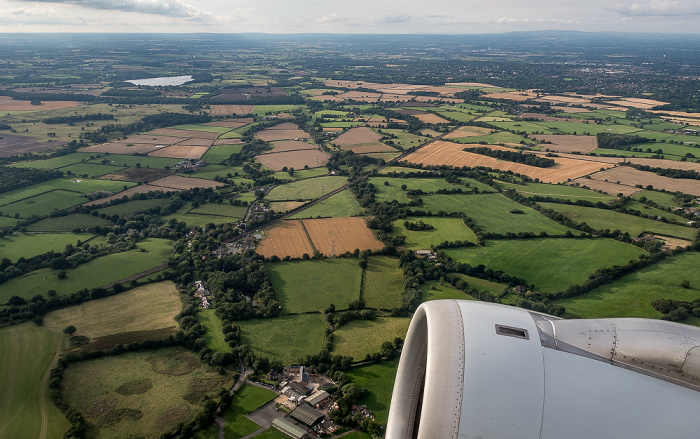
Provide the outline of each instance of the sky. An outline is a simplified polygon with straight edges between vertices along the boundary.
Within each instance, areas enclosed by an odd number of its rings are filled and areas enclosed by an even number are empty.
[[[700,33],[700,0],[395,0],[90,0],[0,0],[0,32],[194,32],[237,33],[243,32],[290,33],[413,34],[417,33],[440,34],[499,33],[514,31],[555,30],[683,33]]]

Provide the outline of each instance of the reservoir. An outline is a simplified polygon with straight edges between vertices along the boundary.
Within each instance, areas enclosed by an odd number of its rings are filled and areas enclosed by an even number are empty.
[[[161,77],[155,78],[151,78],[131,80],[127,80],[127,82],[137,85],[152,86],[174,86],[181,85],[185,83],[194,80],[190,74],[185,76]]]

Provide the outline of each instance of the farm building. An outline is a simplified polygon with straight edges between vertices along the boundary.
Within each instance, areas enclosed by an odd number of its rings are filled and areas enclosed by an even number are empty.
[[[282,432],[295,439],[301,439],[307,437],[307,431],[286,419],[284,418],[275,418],[272,422],[272,426],[273,426]]]
[[[313,407],[317,409],[326,402],[330,400],[330,395],[325,391],[321,390],[317,390],[306,399],[306,403]]]
[[[294,410],[290,413],[290,417],[295,420],[296,420],[309,427],[313,427],[323,421],[325,415],[321,412],[315,409],[310,406],[305,404],[301,404]]]

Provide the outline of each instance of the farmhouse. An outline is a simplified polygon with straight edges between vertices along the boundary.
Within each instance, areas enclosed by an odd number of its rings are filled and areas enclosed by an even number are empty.
[[[208,309],[212,306],[210,301],[213,297],[209,290],[205,288],[203,281],[195,281],[194,285],[195,287],[195,291],[194,296],[201,300],[203,309]]]

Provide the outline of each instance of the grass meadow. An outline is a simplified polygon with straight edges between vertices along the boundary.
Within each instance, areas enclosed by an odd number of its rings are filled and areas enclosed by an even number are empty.
[[[267,263],[266,268],[271,282],[282,308],[282,313],[299,313],[320,311],[328,307],[331,303],[335,305],[337,309],[346,309],[351,302],[359,300],[360,294],[362,270],[356,258],[339,258],[302,261]]]
[[[540,233],[544,231],[550,234],[563,234],[567,231],[571,230],[542,215],[533,209],[521,205],[500,194],[483,194],[479,195],[464,195],[460,196],[448,195],[432,195],[423,197],[424,203],[418,209],[435,214],[441,211],[448,212],[462,212],[472,219],[486,232],[505,234],[509,232],[515,233],[524,232]],[[522,215],[509,212],[516,209],[522,211]]]
[[[606,203],[616,198],[606,194],[602,194],[591,190],[565,185],[559,185],[540,183],[515,184],[504,182],[497,183],[505,189],[513,189],[524,196],[529,197],[537,195],[562,199],[573,201],[582,200],[590,201],[594,203],[599,201]]]
[[[24,233],[17,235],[9,235],[0,239],[0,252],[3,258],[7,258],[13,261],[17,261],[21,257],[28,258],[51,251],[58,253],[62,253],[68,243],[74,245],[79,241],[85,242],[95,235],[87,234],[45,233],[38,234],[29,233]]]
[[[0,329],[0,387],[2,394],[0,401],[0,438],[16,438],[43,437],[47,439],[61,439],[70,425],[63,414],[53,403],[49,395],[49,372],[56,355],[64,346],[67,336],[27,322],[22,324]]]
[[[411,201],[408,197],[405,191],[401,189],[402,185],[406,185],[407,190],[415,190],[420,189],[426,192],[434,192],[440,189],[444,189],[451,190],[457,188],[461,188],[466,191],[466,187],[449,183],[443,179],[435,178],[409,178],[375,177],[371,177],[367,180],[374,185],[376,189],[376,198],[378,202],[395,200],[401,203],[408,203]],[[386,181],[390,185],[385,185]]]
[[[292,364],[302,357],[318,353],[322,347],[326,325],[322,320],[320,314],[313,313],[299,315],[283,316],[272,319],[257,319],[236,322],[241,327],[242,343],[249,346],[259,355],[279,359],[285,364]]]
[[[308,200],[315,199],[329,192],[342,186],[347,183],[347,178],[339,176],[321,176],[323,177],[312,178],[298,181],[275,187],[266,195],[265,199],[272,201],[299,200]]]
[[[380,352],[381,345],[387,341],[391,342],[398,337],[405,339],[408,328],[410,322],[410,318],[387,317],[379,317],[375,321],[361,320],[351,321],[334,332],[335,336],[333,354],[353,357],[354,361],[362,361],[369,355]]]
[[[215,314],[214,309],[208,309],[206,310],[200,310],[198,315],[200,323],[206,328],[206,332],[204,336],[208,346],[212,351],[226,353],[232,351],[225,339],[222,330],[223,325],[219,317]]]
[[[386,424],[388,417],[388,412],[395,378],[398,365],[398,359],[393,361],[385,362],[354,368],[348,371],[347,373],[355,383],[369,390],[368,393],[359,403],[364,404],[374,413],[376,421],[382,424]]]
[[[161,207],[167,204],[168,199],[146,199],[144,200],[135,200],[113,205],[107,205],[106,207],[98,209],[98,212],[106,214],[110,216],[115,215],[122,216],[156,207]]]
[[[644,318],[661,318],[661,314],[652,308],[651,301],[664,298],[676,300],[691,301],[700,298],[700,253],[694,252],[688,252],[668,257],[663,261],[627,275],[611,284],[600,287],[582,296],[560,300],[554,303],[564,306],[568,313],[584,318],[637,317]],[[690,288],[682,288],[680,283],[684,280],[690,280]]]
[[[449,299],[464,300],[477,300],[472,297],[453,287],[449,283],[439,284],[439,281],[428,281],[421,285],[420,286],[421,290],[423,293],[423,300],[425,301]]]
[[[228,203],[206,203],[187,211],[188,214],[192,214],[206,216],[211,215],[228,217],[234,219],[239,219],[244,217],[247,210],[247,206],[235,206]]]
[[[34,216],[41,216],[46,215],[55,210],[65,209],[89,201],[83,195],[79,193],[60,190],[54,190],[28,198],[0,207],[3,213],[9,215],[13,216],[17,215],[21,218],[25,219]]]
[[[364,271],[363,290],[362,295],[367,307],[372,308],[387,309],[400,308],[402,304],[402,293],[404,289],[403,278],[403,270],[399,267],[399,263],[398,259],[384,256],[373,256],[368,259],[368,265]]]
[[[214,164],[218,164],[229,158],[232,154],[236,153],[240,153],[243,145],[242,144],[234,145],[216,145],[209,148],[202,158],[204,160],[210,163]]]
[[[572,205],[568,205],[553,203],[538,203],[544,208],[552,209],[579,223],[585,223],[594,229],[599,230],[609,229],[610,230],[618,230],[628,233],[633,236],[638,236],[645,232],[660,234],[666,236],[675,237],[693,241],[698,232],[698,229],[658,221],[626,214],[610,210],[606,210]]]
[[[410,249],[429,249],[432,245],[436,245],[446,241],[464,241],[477,242],[476,236],[472,230],[468,228],[460,218],[440,217],[407,217],[393,222],[393,234],[406,236],[405,246]],[[413,222],[422,221],[427,224],[432,225],[435,229],[419,231],[412,231],[407,229],[402,225],[406,221]]]
[[[123,167],[136,167],[138,162],[141,167],[156,168],[162,169],[168,167],[172,167],[183,159],[142,156],[125,155],[115,154],[109,154],[106,156],[101,156],[97,158],[89,160],[88,163],[101,164],[103,160],[110,160],[110,166]],[[87,153],[80,153],[84,155]]]
[[[557,238],[520,240],[503,240],[487,242],[485,246],[456,249],[446,249],[445,253],[457,261],[474,265],[482,264],[495,271],[500,270],[510,275],[525,279],[530,284],[534,284],[539,291],[556,291],[566,289],[568,286],[585,282],[591,274],[599,268],[626,264],[631,260],[638,258],[644,251],[637,247],[607,238],[589,239],[567,239]]]
[[[359,215],[363,212],[362,208],[349,190],[344,190],[320,202],[291,216],[291,218],[296,219],[327,217],[347,217]]]

